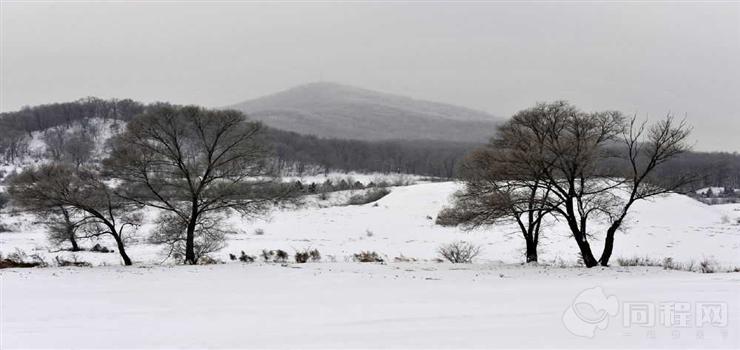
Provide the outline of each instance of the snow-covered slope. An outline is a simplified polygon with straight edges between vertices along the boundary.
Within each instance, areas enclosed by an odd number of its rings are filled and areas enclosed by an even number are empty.
[[[91,137],[93,144],[90,160],[97,163],[107,156],[108,149],[106,147],[107,142],[114,136],[123,131],[125,127],[125,122],[113,119],[90,118],[84,120],[84,126],[78,121],[69,126],[62,129],[63,133],[69,136],[72,134],[81,132],[83,126],[87,134]],[[50,129],[42,131],[35,131],[26,136],[27,140],[28,148],[21,156],[13,162],[0,162],[0,175],[6,175],[15,172],[19,172],[30,166],[38,165],[46,163],[50,161],[47,151],[48,146],[44,139],[44,133],[50,131]]]

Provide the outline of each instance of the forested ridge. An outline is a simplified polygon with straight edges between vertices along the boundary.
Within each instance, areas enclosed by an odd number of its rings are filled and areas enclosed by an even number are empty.
[[[323,138],[270,128],[266,128],[264,135],[272,149],[276,165],[282,169],[296,172],[311,171],[355,171],[399,172],[450,178],[455,177],[458,166],[465,155],[481,145],[474,142],[469,143],[431,140],[406,140],[368,141],[328,138]],[[5,162],[12,162],[27,149],[29,137],[34,131],[45,131],[56,128],[69,128],[75,123],[84,123],[93,118],[118,120],[128,122],[135,116],[160,103],[146,104],[129,99],[102,99],[91,97],[71,102],[55,103],[26,107],[18,111],[0,113],[0,157]],[[686,152],[667,163],[655,173],[660,177],[688,171],[702,174],[687,190],[708,186],[729,186],[740,187],[740,154],[725,152]]]
[[[446,141],[426,140],[404,140],[370,141],[324,138],[266,127],[262,136],[267,139],[274,155],[275,165],[281,169],[301,173],[308,171],[348,171],[375,172],[398,172],[450,178],[454,177],[457,164],[465,155],[481,144]],[[24,108],[18,111],[0,114],[0,152],[5,162],[11,162],[22,154],[27,147],[28,138],[34,132],[42,131],[50,135],[50,130],[71,128],[75,123],[84,123],[93,118],[128,122],[135,116],[160,103],[145,104],[129,99],[115,99],[107,100],[90,97],[71,102],[54,103]]]

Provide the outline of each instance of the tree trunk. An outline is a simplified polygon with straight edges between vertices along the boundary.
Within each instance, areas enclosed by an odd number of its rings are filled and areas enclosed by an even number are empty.
[[[71,251],[75,252],[80,250],[80,249],[76,240],[75,231],[75,225],[72,223],[69,212],[63,207],[61,207],[61,212],[65,222],[64,221],[66,231],[66,235],[72,246]]]
[[[617,230],[621,224],[621,221],[616,221],[608,228],[605,240],[604,248],[601,256],[599,260],[601,266],[608,266],[609,260],[612,254],[614,245],[614,237]]]
[[[80,249],[76,240],[74,230],[68,228],[68,238],[72,246],[71,251],[76,252],[80,250]]]
[[[124,265],[128,266],[132,266],[132,262],[125,250],[125,247],[121,237],[119,235],[116,231],[111,231],[113,232],[113,236],[117,244],[118,250],[121,257],[123,259]]]
[[[593,254],[591,250],[590,246],[588,242],[577,237],[576,239],[581,255],[584,265],[589,268],[599,265]]]
[[[197,219],[197,210],[194,204],[193,206],[193,210],[191,214],[190,220],[187,227],[186,236],[185,259],[185,263],[193,265],[197,263],[197,257],[195,256],[194,245],[194,241],[195,231]]]
[[[575,218],[574,212],[571,206],[566,205],[568,216],[566,220],[579,248],[584,265],[589,268],[596,266],[598,263],[593,254],[591,250],[590,246],[585,237],[585,233],[579,225]]]
[[[536,263],[538,259],[537,254],[537,244],[529,239],[526,239],[526,261],[527,263],[534,262]]]

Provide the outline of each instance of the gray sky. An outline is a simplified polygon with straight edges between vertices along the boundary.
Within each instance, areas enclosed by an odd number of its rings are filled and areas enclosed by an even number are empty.
[[[586,110],[616,109],[656,119],[670,112],[686,117],[695,128],[696,150],[740,151],[740,2],[731,3],[535,3],[298,3],[180,2],[130,3],[120,2],[25,3],[3,1],[0,10],[0,111],[17,110],[20,106],[71,100],[86,96],[131,98],[147,102],[158,100],[214,106],[224,106],[308,82],[325,80],[470,107],[505,117],[538,101],[566,99]]]

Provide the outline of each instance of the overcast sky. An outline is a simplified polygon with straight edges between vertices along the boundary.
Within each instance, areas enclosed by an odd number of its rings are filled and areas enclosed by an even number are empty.
[[[217,107],[227,105],[312,81],[331,81],[484,110],[500,116],[508,116],[539,101],[566,99],[586,110],[616,109],[656,119],[670,112],[686,117],[695,128],[696,149],[740,151],[740,3],[554,3],[363,3],[343,4],[321,3],[158,2],[145,4],[120,2],[28,3],[3,1],[0,10],[0,111],[17,110],[20,106],[71,100],[86,96],[131,98],[147,102],[157,100]]]

